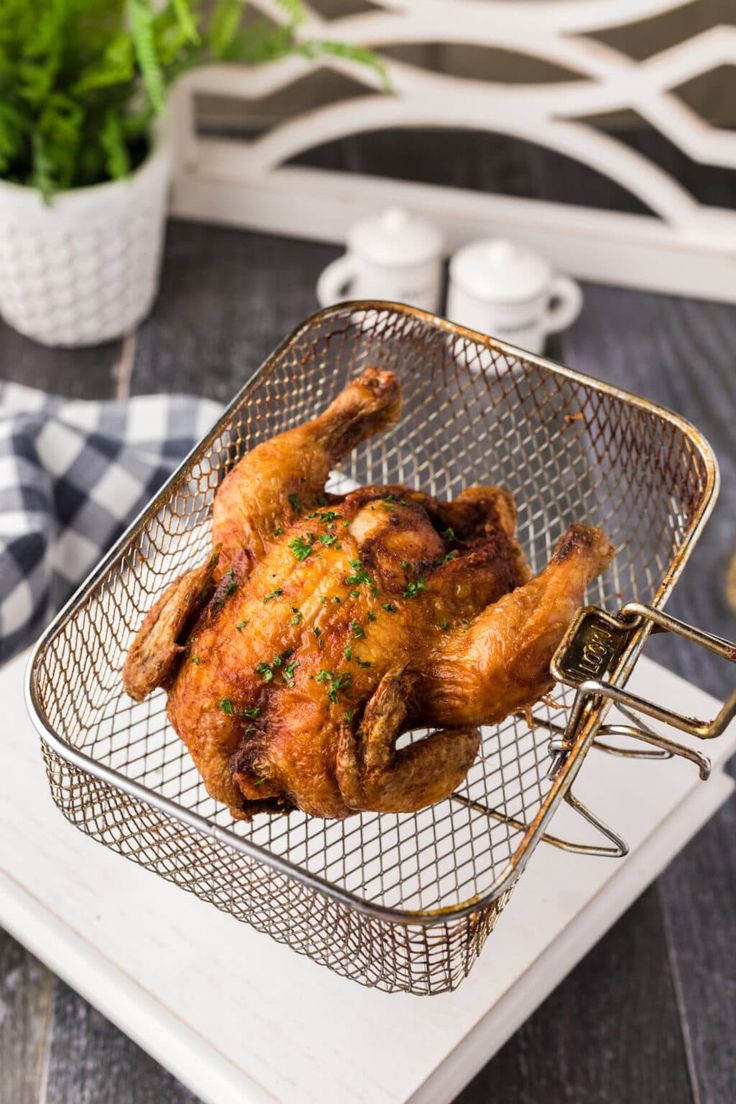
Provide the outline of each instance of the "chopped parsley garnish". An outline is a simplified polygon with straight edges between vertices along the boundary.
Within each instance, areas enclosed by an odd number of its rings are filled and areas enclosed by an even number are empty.
[[[446,564],[456,559],[459,554],[455,551],[449,551],[444,557],[441,564]]]
[[[243,619],[236,624],[236,631],[241,632],[249,623],[248,619]]]
[[[228,698],[224,698],[219,701],[218,705],[220,709],[224,712],[229,715],[233,715],[234,711],[232,701]]]
[[[317,681],[322,684],[326,684],[329,688],[327,693],[329,700],[333,703],[337,701],[337,697],[339,692],[350,687],[352,683],[352,674],[349,672],[341,672],[333,673],[326,670],[322,669],[317,676]]]
[[[444,631],[445,631],[449,630],[450,626],[450,624],[449,620],[445,620],[440,623],[439,627]]]
[[[284,678],[287,684],[292,688],[294,684],[294,673],[301,663],[297,660],[293,660],[284,667]]]
[[[411,566],[409,562],[410,561],[404,560],[402,561],[401,561],[400,565],[405,571],[410,569]]]
[[[242,710],[242,715],[249,718],[255,718],[259,716],[261,712],[260,708],[258,706],[254,706]]]
[[[288,500],[291,505],[295,511],[299,512],[301,509],[301,504],[299,498],[297,494],[288,494]]]
[[[269,602],[275,598],[280,596],[284,593],[282,588],[277,588],[265,597],[263,599],[263,603],[265,604]]]
[[[274,676],[273,671],[270,665],[262,661],[255,668],[255,672],[261,675],[267,683],[272,681]]]
[[[423,577],[420,576],[417,580],[409,582],[403,596],[407,598],[415,598],[420,591],[426,590],[426,584]]]
[[[199,666],[201,663],[200,657],[196,656],[192,656],[191,658],[191,662],[196,665]]]
[[[282,527],[277,527],[273,532],[273,537],[277,537],[283,534],[284,531]]]
[[[308,532],[307,539],[301,536],[297,536],[290,541],[288,546],[293,552],[298,561],[304,561],[314,550],[313,546],[314,538],[314,534]]]
[[[354,710],[348,710],[345,714],[345,718],[348,724],[351,724],[354,716]]]
[[[315,510],[306,516],[310,519],[317,517],[323,524],[330,525],[341,516],[338,512],[331,510]]]
[[[314,626],[313,631],[313,633],[318,639],[321,635],[321,630],[318,626]]]
[[[397,613],[397,607],[392,602],[382,603],[382,608],[388,612],[393,613]]]
[[[353,620],[350,625],[351,632],[355,638],[365,638],[365,632],[361,625],[355,620]]]
[[[358,666],[362,668],[369,668],[373,665],[370,661],[366,661],[356,656],[355,661]]]
[[[228,596],[235,592],[238,586],[238,583],[235,577],[234,569],[230,569],[224,577],[230,580],[224,590],[224,594]]]
[[[263,785],[268,781],[265,777],[261,777],[254,782],[254,787],[259,787]]]
[[[318,539],[324,545],[328,547],[335,544],[337,541],[337,535],[321,534]]]
[[[344,658],[349,661],[352,657],[352,646],[347,646],[344,650]]]
[[[350,593],[352,598],[359,598],[360,596],[360,591],[358,590],[352,590]]]
[[[334,596],[332,600],[334,602],[332,603],[340,604],[342,599],[338,596]]]
[[[347,577],[345,581],[347,585],[358,585],[367,584],[372,585],[373,581],[370,575],[366,570],[360,560],[351,560],[350,565],[354,573]]]
[[[290,620],[290,625],[298,625],[303,620],[303,616],[299,608],[291,606],[291,608],[294,615]]]
[[[455,533],[452,527],[448,526],[441,534],[443,538],[450,541],[455,539]]]
[[[374,622],[377,620],[377,616],[374,612],[370,611],[368,611],[367,616],[369,621]]]

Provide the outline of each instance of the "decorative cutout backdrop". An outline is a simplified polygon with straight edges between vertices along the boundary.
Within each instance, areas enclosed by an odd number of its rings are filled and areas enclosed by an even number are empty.
[[[385,58],[394,93],[383,95],[377,73],[337,57],[321,62],[364,86],[367,94],[305,112],[279,124],[252,141],[196,137],[192,106],[195,93],[215,93],[251,102],[292,84],[309,72],[310,62],[291,57],[257,69],[219,66],[189,74],[176,94],[179,162],[173,208],[179,214],[340,242],[353,219],[386,203],[404,203],[441,224],[450,247],[499,228],[546,251],[554,262],[579,276],[736,301],[736,212],[700,204],[680,183],[650,159],[581,119],[620,109],[631,108],[694,161],[736,170],[736,132],[708,125],[672,91],[691,78],[725,65],[736,65],[736,26],[716,26],[640,62],[584,35],[613,27],[626,26],[685,6],[686,0],[378,0],[371,11],[326,21],[312,11],[304,34],[375,46],[441,42],[500,48],[554,63],[580,76],[534,84],[510,84],[451,76]],[[653,215],[633,215],[377,178],[284,165],[288,160],[325,142],[368,131],[424,126],[473,129],[514,136],[556,150],[602,173],[640,199]],[[255,0],[255,5],[276,21],[283,16],[270,0]]]

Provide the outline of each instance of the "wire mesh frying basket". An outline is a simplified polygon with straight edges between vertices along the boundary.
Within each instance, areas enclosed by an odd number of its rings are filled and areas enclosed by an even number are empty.
[[[733,646],[682,626],[659,613],[716,498],[718,470],[703,437],[680,418],[633,396],[424,313],[394,304],[358,303],[327,309],[305,322],[256,372],[217,423],[44,634],[29,668],[29,703],[40,737],[53,800],[70,822],[98,841],[341,974],[378,989],[430,994],[452,989],[468,974],[539,840],[598,854],[624,854],[626,845],[572,795],[571,784],[602,723],[610,699],[692,729],[693,724],[625,693],[625,681],[655,620],[734,659]],[[413,815],[365,814],[328,822],[297,813],[237,823],[209,797],[184,746],[166,720],[164,692],[134,704],[123,691],[120,674],[126,650],[145,613],[167,583],[208,554],[211,501],[224,473],[255,444],[314,416],[367,365],[394,372],[401,381],[405,409],[400,424],[361,446],[340,470],[355,483],[403,483],[449,499],[472,483],[503,484],[517,498],[519,539],[534,570],[540,569],[570,521],[601,525],[619,550],[611,569],[590,588],[595,607],[583,609],[553,662],[560,705],[537,703],[532,718],[514,716],[484,731],[481,751],[465,782],[450,799]],[[566,843],[545,834],[546,825],[563,799],[608,837],[601,846]],[[736,707],[733,699],[711,726],[701,725],[703,737],[720,731]],[[660,739],[642,722],[629,730],[672,751],[677,745]]]

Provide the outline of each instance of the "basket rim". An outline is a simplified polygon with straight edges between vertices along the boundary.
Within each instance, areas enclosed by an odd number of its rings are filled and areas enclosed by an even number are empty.
[[[76,612],[92,595],[147,522],[172,495],[192,464],[227,427],[234,413],[269,374],[286,351],[317,323],[357,311],[388,311],[420,320],[429,326],[565,378],[659,417],[680,430],[702,460],[707,478],[701,502],[683,536],[681,544],[650,603],[656,609],[664,606],[714,507],[721,482],[716,457],[704,435],[687,419],[663,406],[614,385],[414,307],[383,300],[353,300],[315,311],[286,336],[242,385],[210,430],[198,441],[41,634],[29,658],[25,679],[25,705],[39,737],[63,760],[203,834],[218,841],[359,912],[396,924],[429,926],[462,920],[487,908],[515,884],[564,796],[568,793],[610,704],[602,702],[588,714],[569,756],[503,872],[485,892],[455,905],[426,909],[405,909],[378,904],[351,892],[192,811],[80,751],[52,728],[41,701],[38,681],[46,648]],[[649,634],[650,626],[644,626],[633,635],[619,662],[613,681],[616,686],[624,686]]]

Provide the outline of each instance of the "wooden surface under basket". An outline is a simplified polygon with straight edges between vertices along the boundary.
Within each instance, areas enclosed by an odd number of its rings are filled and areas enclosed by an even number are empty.
[[[547,779],[549,730],[564,724],[573,692],[556,690],[559,706],[537,704],[533,729],[517,716],[485,729],[481,753],[456,797],[412,815],[368,814],[327,822],[298,813],[238,824],[208,796],[183,744],[167,723],[163,692],[135,704],[123,693],[119,672],[132,635],[161,589],[208,551],[210,504],[223,474],[252,446],[319,413],[352,377],[369,365],[398,373],[405,412],[399,425],[360,447],[341,470],[356,483],[401,482],[447,498],[473,483],[499,483],[513,492],[519,508],[519,538],[534,570],[545,563],[557,539],[572,520],[601,525],[618,549],[613,567],[589,589],[588,600],[614,611],[628,599],[663,604],[712,505],[718,478],[709,448],[686,422],[643,400],[409,308],[368,303],[338,306],[312,317],[280,346],[237,396],[211,433],[187,460],[41,639],[31,669],[31,691],[54,800],[69,820],[103,843],[343,975],[378,988],[431,994],[455,987],[466,976],[555,809],[572,784],[601,716],[588,715],[571,754],[555,781]],[[624,679],[644,638],[628,655]]]

